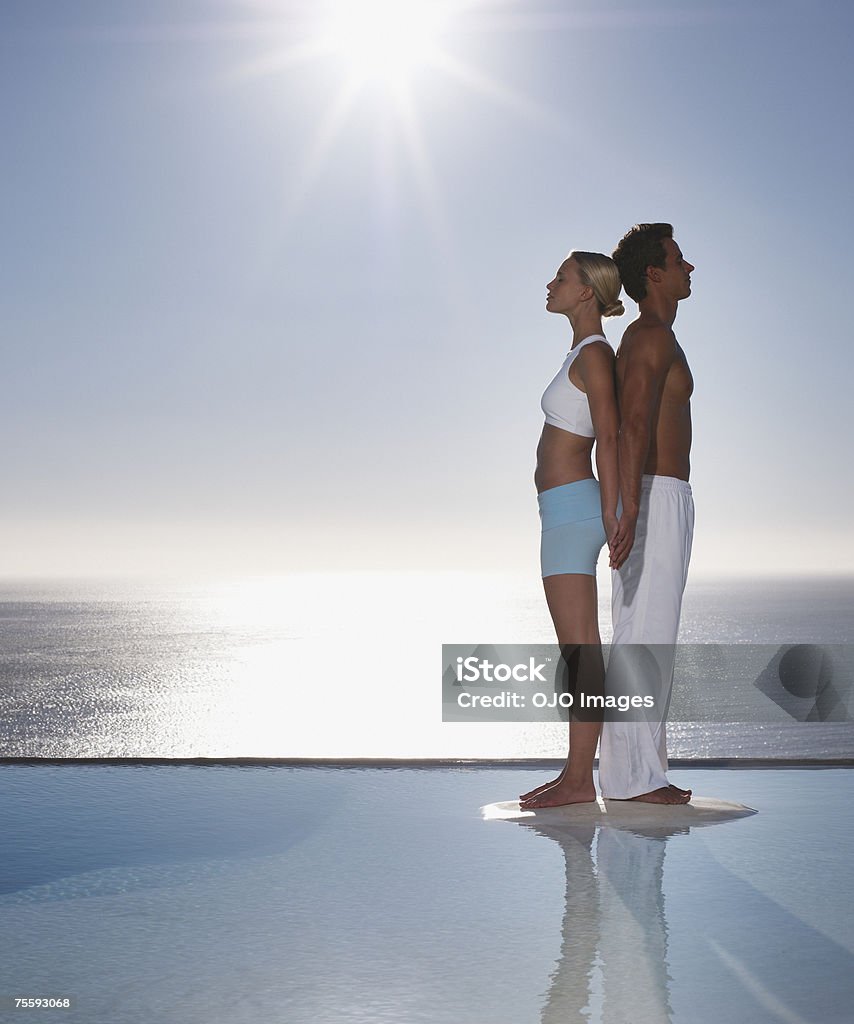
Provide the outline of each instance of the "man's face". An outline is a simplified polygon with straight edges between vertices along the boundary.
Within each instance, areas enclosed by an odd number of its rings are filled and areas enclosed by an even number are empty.
[[[685,260],[677,243],[671,238],[665,238],[662,242],[666,255],[665,268],[657,268],[662,276],[661,285],[668,296],[677,300],[683,299],[691,295],[691,283],[690,274],[696,268]]]

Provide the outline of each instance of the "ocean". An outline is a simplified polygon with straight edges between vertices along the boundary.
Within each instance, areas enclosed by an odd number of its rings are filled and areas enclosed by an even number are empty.
[[[552,758],[565,754],[564,725],[515,722],[462,723],[441,721],[441,644],[544,644],[554,639],[538,579],[498,573],[333,573],[316,573],[215,582],[163,581],[8,581],[0,586],[0,757],[282,758],[287,759]],[[829,645],[838,653],[854,642],[854,577],[810,579],[690,579],[685,599],[680,639],[700,653],[687,682],[707,702],[725,696],[736,712],[742,697],[756,699],[756,681],[731,672],[720,653],[741,644],[777,664],[789,648]],[[854,758],[850,686],[846,675],[834,720],[801,721],[775,705],[762,721],[669,722],[669,753],[678,758]],[[600,581],[600,618],[603,640],[610,639],[607,577]]]

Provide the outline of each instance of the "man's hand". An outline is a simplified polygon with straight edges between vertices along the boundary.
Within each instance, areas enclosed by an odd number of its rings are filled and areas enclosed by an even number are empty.
[[[637,514],[631,515],[624,511],[617,524],[616,529],[612,536],[608,534],[606,524],[606,535],[608,535],[609,553],[609,564],[612,569],[619,569],[625,561],[631,550],[634,542]]]

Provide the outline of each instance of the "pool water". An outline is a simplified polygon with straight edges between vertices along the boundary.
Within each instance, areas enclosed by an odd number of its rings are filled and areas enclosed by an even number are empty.
[[[53,1020],[84,1024],[252,1022],[306,1024],[357,1022],[509,1024],[580,1021],[635,1024],[850,1023],[854,1010],[854,927],[851,916],[854,772],[844,769],[686,770],[673,779],[702,795],[748,804],[760,813],[698,828],[660,822],[654,827],[616,828],[600,823],[484,820],[481,806],[512,798],[549,777],[544,770],[481,766],[465,768],[339,768],[70,765],[3,765],[0,806],[4,828],[0,897],[5,950],[0,969],[1,1020]],[[70,1010],[12,1009],[14,997],[69,997]]]

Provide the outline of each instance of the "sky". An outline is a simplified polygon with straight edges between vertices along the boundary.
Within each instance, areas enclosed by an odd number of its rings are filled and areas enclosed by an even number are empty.
[[[423,12],[416,0],[401,0],[377,28],[369,0],[148,0],[6,0],[0,7],[0,111],[3,133],[3,399],[0,405],[4,576],[118,573],[282,573],[311,570],[537,570],[538,522],[532,476],[542,416],[538,400],[570,345],[569,324],[544,310],[545,285],[571,248],[608,252],[636,221],[667,221],[696,272],[674,327],[694,373],[692,481],[697,509],[693,572],[756,574],[854,572],[851,382],[854,372],[848,274],[852,220],[852,5],[821,0],[750,3],[512,0],[433,3],[443,19],[412,40],[398,34],[401,7],[415,23]],[[629,299],[626,317],[605,322],[614,346],[636,309]]]

